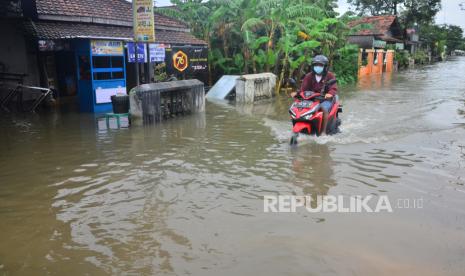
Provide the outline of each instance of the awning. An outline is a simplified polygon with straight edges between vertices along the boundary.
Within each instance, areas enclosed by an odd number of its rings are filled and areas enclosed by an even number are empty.
[[[376,37],[380,38],[379,39],[387,42],[396,43],[403,43],[403,40],[398,39],[387,35],[381,35]]]

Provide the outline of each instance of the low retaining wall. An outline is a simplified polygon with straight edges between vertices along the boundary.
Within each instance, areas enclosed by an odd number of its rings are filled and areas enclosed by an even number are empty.
[[[275,92],[276,80],[277,79],[275,75],[271,73],[263,73],[260,74],[243,75],[236,80],[236,102],[243,103],[252,103],[258,100],[263,99],[267,99],[272,98]]]
[[[200,80],[187,80],[167,82],[147,84],[141,85],[133,88],[129,94],[130,98],[130,104],[131,124],[137,125],[157,123],[174,116],[183,115],[195,112],[203,112],[205,108],[205,94],[204,85]]]

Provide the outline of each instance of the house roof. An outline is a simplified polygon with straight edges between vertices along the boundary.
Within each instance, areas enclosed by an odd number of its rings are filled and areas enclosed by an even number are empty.
[[[132,4],[124,0],[36,0],[37,12],[39,16],[58,16],[77,17],[107,19],[107,20],[128,22],[128,24],[132,24],[133,19]],[[159,13],[155,12],[155,25],[179,28],[187,28],[187,24],[179,20],[165,16]]]
[[[394,23],[397,17],[394,15],[384,15],[380,16],[365,17],[349,22],[348,25],[351,28],[363,24],[369,24],[373,27],[369,29],[362,29],[356,32],[354,35],[386,35],[389,31]]]
[[[66,39],[79,38],[102,39],[111,39],[132,40],[133,36],[132,21],[132,4],[125,0],[35,0],[38,17],[37,21],[25,23],[29,33],[36,38],[44,40],[51,39]],[[156,43],[181,44],[206,45],[206,43],[190,34],[187,24],[179,20],[169,17],[154,11]]]
[[[105,39],[132,40],[133,36],[133,30],[131,27],[89,23],[68,22],[52,21],[38,21],[34,22],[26,22],[26,28],[31,35],[40,40],[61,39],[90,38],[88,39]],[[157,43],[180,44],[205,45],[205,42],[196,38],[191,34],[187,32],[183,32],[166,30],[156,30],[155,37]]]

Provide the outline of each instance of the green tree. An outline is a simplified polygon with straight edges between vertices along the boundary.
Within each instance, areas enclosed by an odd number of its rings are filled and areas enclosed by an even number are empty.
[[[460,49],[464,42],[463,33],[463,31],[461,27],[454,25],[448,25],[443,27],[444,30],[446,34],[445,39],[446,40],[447,52],[450,54],[451,51],[458,49]]]
[[[398,15],[398,5],[403,3],[405,0],[385,0],[381,1],[377,0],[348,0],[347,2],[355,7],[358,12],[359,16],[368,15],[380,15],[389,14]]]
[[[406,26],[410,26],[415,23],[422,24],[429,24],[433,22],[436,15],[441,9],[441,0],[404,0],[403,3],[404,9],[402,13],[402,21]]]
[[[443,46],[445,45],[446,37],[446,33],[443,27],[433,24],[425,24],[420,26],[420,31],[422,44],[424,48],[428,48],[430,50],[433,57],[436,57],[441,55],[443,51]]]
[[[209,66],[211,79],[222,74],[232,74],[272,72],[279,76],[278,91],[284,79],[290,76],[299,78],[305,73],[303,69],[307,66],[314,54],[323,53],[336,60],[338,68],[348,68],[342,63],[348,63],[356,68],[356,61],[341,58],[344,51],[338,51],[346,46],[346,37],[349,31],[343,20],[335,18],[337,14],[334,10],[336,6],[336,0],[212,0],[205,2],[198,0],[171,0],[176,7],[160,10],[166,14],[178,18],[186,22],[191,29],[193,34],[207,42],[209,47]],[[356,73],[350,70],[337,69],[343,74],[354,74],[346,80],[355,79]]]
[[[434,20],[434,18],[441,8],[441,0],[385,0],[381,1],[377,0],[348,0],[349,3],[353,5],[361,16],[366,15],[384,15],[388,14],[393,15],[402,15],[404,25],[411,26],[415,21],[419,24],[430,23]]]

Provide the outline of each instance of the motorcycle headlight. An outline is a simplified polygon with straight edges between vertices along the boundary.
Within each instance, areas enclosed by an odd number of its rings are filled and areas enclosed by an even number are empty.
[[[304,118],[305,120],[309,120],[312,116],[313,115],[308,115],[304,116]]]

